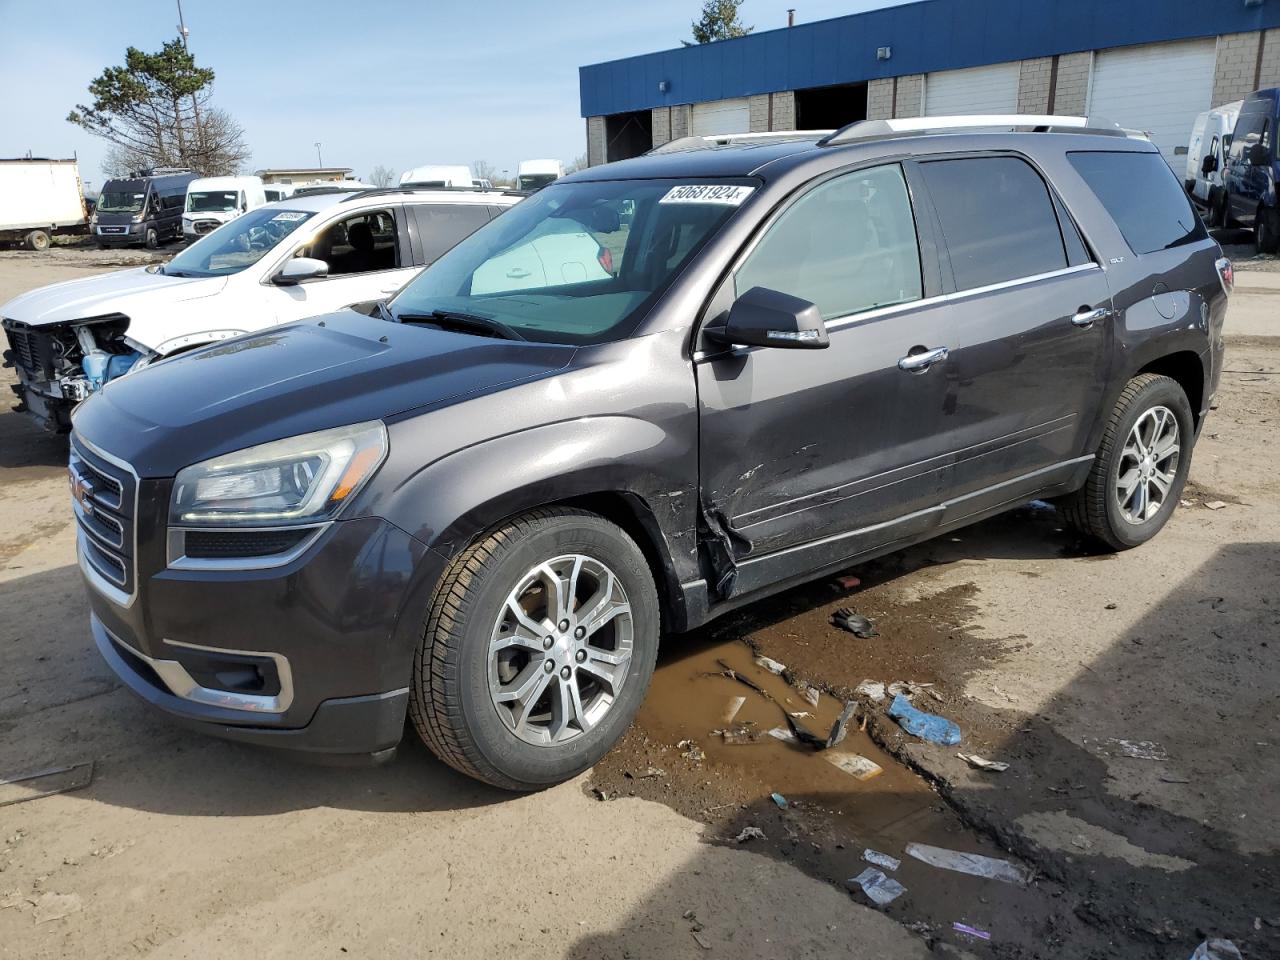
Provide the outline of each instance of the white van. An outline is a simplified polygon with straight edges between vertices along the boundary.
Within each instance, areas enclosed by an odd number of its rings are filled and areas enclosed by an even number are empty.
[[[1220,196],[1223,182],[1222,178],[1233,132],[1243,101],[1235,101],[1202,113],[1196,118],[1188,148],[1184,182],[1187,190],[1197,205],[1205,209],[1211,226],[1220,226],[1214,221],[1220,214]]]
[[[294,185],[287,183],[270,183],[263,186],[265,198],[268,203],[276,202],[287,199],[293,195],[294,191]]]
[[[551,159],[522,160],[518,167],[516,189],[523,191],[537,191],[564,175],[563,165],[559,160]]]
[[[399,180],[400,186],[426,188],[458,188],[473,189],[474,179],[470,167],[463,165],[426,165],[404,171]]]
[[[182,223],[184,239],[193,241],[250,210],[268,203],[261,178],[254,176],[233,176],[194,179],[188,185]]]

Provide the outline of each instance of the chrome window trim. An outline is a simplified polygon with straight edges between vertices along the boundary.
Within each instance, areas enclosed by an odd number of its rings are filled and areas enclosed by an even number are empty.
[[[239,571],[271,569],[287,565],[298,558],[310,548],[333,521],[325,521],[320,523],[288,527],[280,526],[230,527],[200,527],[188,526],[168,527],[166,535],[167,568],[188,571]],[[257,557],[192,558],[185,555],[185,536],[187,532],[226,533],[278,532],[288,529],[303,529],[311,531],[309,535],[303,537],[296,545],[281,553]]]
[[[111,584],[91,566],[87,558],[83,544],[80,539],[84,528],[77,522],[77,552],[80,566],[89,582],[113,602],[126,609],[132,606],[137,597],[139,582],[137,559],[138,546],[137,539],[139,498],[141,485],[139,475],[129,463],[104,451],[77,433],[73,433],[73,443],[79,443],[95,455],[129,473],[133,477],[134,495],[131,521],[133,525],[132,572],[132,591],[128,594]]]
[[[157,675],[174,696],[204,705],[255,713],[282,714],[291,706],[294,698],[294,688],[289,660],[281,654],[268,651],[255,651],[197,645],[164,638],[162,642],[170,646],[217,654],[226,654],[267,658],[275,663],[280,685],[280,693],[271,696],[246,694],[203,687],[196,682],[179,661],[147,656],[104,627],[111,640],[148,665]]]
[[[1087,271],[1103,269],[1095,261],[1039,274],[911,301],[834,318],[825,324],[828,332],[834,332],[873,319],[926,307],[963,300],[968,298]],[[709,351],[696,351],[692,358],[696,362],[719,357],[729,354],[738,355],[768,347],[737,347],[726,350]]]

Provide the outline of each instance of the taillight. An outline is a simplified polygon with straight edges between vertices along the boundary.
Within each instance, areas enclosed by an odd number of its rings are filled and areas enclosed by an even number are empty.
[[[1220,280],[1225,293],[1230,295],[1234,288],[1234,270],[1232,262],[1227,257],[1217,258],[1216,266]]]
[[[603,269],[609,274],[613,274],[614,270],[613,256],[610,250],[604,246],[600,246],[597,256],[598,261]]]

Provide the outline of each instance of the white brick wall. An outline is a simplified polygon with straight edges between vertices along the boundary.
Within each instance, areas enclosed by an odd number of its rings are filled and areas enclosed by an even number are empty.
[[[1092,62],[1092,52],[1078,52],[1059,56],[1053,112],[1059,115],[1082,115],[1086,112]]]
[[[651,109],[652,146],[659,147],[671,140],[671,107],[659,107]]]
[[[890,119],[893,115],[893,89],[894,81],[890,78],[876,79],[869,82],[868,86],[867,119]]]
[[[749,132],[764,132],[770,130],[770,94],[762,94],[749,97]]]
[[[1020,65],[1017,109],[1019,113],[1034,114],[1042,114],[1048,112],[1048,105],[1053,64],[1053,57],[1045,57],[1023,60]]]
[[[1261,33],[1254,32],[1219,36],[1217,43],[1214,82],[1212,101],[1214,106],[1242,98],[1253,90]]]
[[[606,144],[605,131],[605,117],[598,116],[587,118],[587,148],[588,166],[600,165],[606,162],[605,151]]]

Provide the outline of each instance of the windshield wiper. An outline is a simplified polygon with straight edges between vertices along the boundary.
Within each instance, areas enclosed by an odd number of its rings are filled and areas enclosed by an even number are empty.
[[[519,341],[526,339],[513,328],[499,321],[490,318],[444,310],[437,310],[427,313],[410,313],[392,314],[392,320],[401,323],[419,323],[428,324],[447,330]]]

